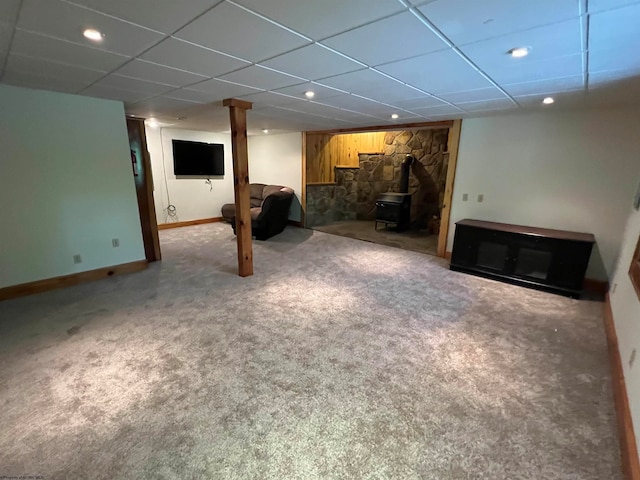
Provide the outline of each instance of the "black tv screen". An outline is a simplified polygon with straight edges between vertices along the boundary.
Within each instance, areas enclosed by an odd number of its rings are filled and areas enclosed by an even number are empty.
[[[174,173],[177,176],[220,176],[224,175],[224,148],[223,144],[212,144],[172,139],[173,147]]]

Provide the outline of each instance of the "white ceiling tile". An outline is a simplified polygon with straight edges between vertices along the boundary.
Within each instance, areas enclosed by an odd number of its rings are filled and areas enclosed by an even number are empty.
[[[401,108],[405,108],[409,110],[416,108],[423,108],[447,105],[447,104],[435,98],[427,96],[421,96],[423,97],[414,98],[406,100],[400,100],[393,103],[393,105]]]
[[[108,0],[71,0],[71,2],[80,5],[117,17],[124,20],[169,34],[220,2],[220,0],[190,0],[186,3],[173,0]]]
[[[364,99],[353,95],[342,95],[340,96],[332,97],[321,100],[321,103],[358,112],[361,112],[370,115],[381,116],[385,117],[392,114],[396,109],[395,107],[384,105],[378,102]]]
[[[512,65],[508,68],[500,68],[495,66],[479,65],[493,80],[500,84],[507,84],[520,83],[530,81],[539,81],[561,77],[576,76],[582,74],[583,68],[583,58],[581,54],[576,54],[563,57],[558,57],[546,60],[533,62],[524,62],[518,65]]]
[[[190,87],[187,89],[206,93],[210,95],[210,102],[218,101],[228,98],[232,98],[253,93],[257,93],[261,90],[255,88],[222,81],[215,79],[211,79]]]
[[[422,116],[426,116],[431,117],[432,115],[443,114],[452,114],[461,113],[461,110],[453,106],[445,105],[438,106],[423,108],[418,108],[410,109],[410,111],[417,113]]]
[[[13,32],[13,28],[10,24],[0,21],[0,52],[8,52],[11,41],[11,37]]]
[[[8,23],[12,23],[17,16],[19,9],[21,0],[2,0],[0,3],[0,19]]]
[[[256,65],[255,65],[218,77],[222,80],[249,86],[259,89],[268,90],[285,87],[305,82],[305,80]]]
[[[618,8],[627,5],[638,3],[638,0],[589,0],[588,4],[589,10],[592,13],[607,10]]]
[[[7,60],[5,71],[5,75],[11,72],[27,74],[44,78],[53,78],[61,80],[72,79],[78,82],[81,86],[86,86],[94,82],[104,76],[104,72],[97,71],[74,66],[66,65],[14,54],[10,54]]]
[[[318,100],[344,94],[343,92],[311,82],[307,82],[292,86],[273,90],[276,92],[300,98],[305,100],[305,92],[312,91],[315,93],[314,100]]]
[[[578,90],[584,88],[584,79],[582,75],[569,76],[536,81],[531,81],[519,83],[503,85],[503,89],[512,96],[519,96],[535,94],[547,94],[562,91]]]
[[[196,91],[185,88],[180,88],[163,94],[163,96],[196,103],[207,103],[211,102],[211,94],[206,92]]]
[[[282,107],[288,110],[291,110],[304,113],[308,113],[316,115],[324,116],[329,118],[333,118],[340,113],[340,109],[339,108],[318,103],[309,101],[304,101],[289,105]]]
[[[323,117],[319,117],[300,115],[296,118],[291,114],[296,112],[278,111],[272,110],[261,111],[247,111],[247,119],[248,129],[255,128],[255,129],[262,128],[277,129],[277,128],[294,131],[309,130],[316,130],[330,128],[334,123]]]
[[[526,69],[529,64],[564,56],[582,53],[582,37],[580,21],[577,17],[569,20],[554,24],[478,42],[461,47],[461,51],[472,61],[497,81],[501,81],[496,73],[509,70]],[[514,58],[507,53],[511,48],[524,46],[531,47],[529,55],[522,58]]]
[[[623,70],[612,70],[608,71],[591,73],[588,79],[588,89],[614,86],[617,84],[627,84],[637,82],[637,74],[635,70],[630,70],[632,71],[621,69]]]
[[[47,35],[96,48],[130,56],[134,56],[155,44],[163,38],[162,34],[77,6],[55,0],[46,1],[34,0],[24,0],[17,26],[23,29]],[[84,28],[95,28],[102,32],[105,36],[102,42],[94,43],[84,38],[82,32]]]
[[[501,99],[495,99],[461,103],[456,104],[457,107],[468,112],[473,112],[497,110],[517,109],[518,105],[508,98],[503,98]]]
[[[327,39],[323,43],[368,65],[372,66],[408,58],[448,48],[446,44],[412,14],[407,11],[399,14],[361,27]]]
[[[364,68],[363,66],[316,44],[312,44],[288,53],[284,54],[262,63],[263,65],[294,75],[313,80],[357,70]]]
[[[167,116],[168,112],[175,111],[177,112],[185,110],[200,104],[194,103],[162,96],[158,96],[140,101],[135,103],[126,105],[126,112],[147,117],[164,115]]]
[[[528,29],[565,20],[579,15],[579,0],[501,0],[479,1],[457,0],[438,0],[418,8],[430,20],[451,40],[457,45],[461,45]]]
[[[84,96],[88,96],[121,101],[123,102],[134,103],[153,96],[153,94],[141,91],[123,90],[97,84],[94,84],[83,90],[80,94]]]
[[[315,40],[319,40],[399,12],[405,8],[396,0],[328,0],[303,2],[299,0],[237,0],[238,3]]]
[[[17,29],[14,36],[12,46],[12,52],[17,54],[24,55],[86,68],[104,71],[111,71],[129,60],[127,56],[109,52],[70,42],[40,35]]]
[[[71,77],[63,78],[45,77],[27,72],[8,69],[5,69],[2,82],[8,84],[28,88],[40,89],[59,92],[70,93],[76,93],[86,86],[87,84],[79,79]]]
[[[230,3],[222,3],[176,33],[176,37],[244,59],[254,62],[258,62],[305,45],[308,41],[276,25],[250,13]]]
[[[634,76],[640,74],[640,61],[637,55],[637,47],[633,43],[622,47],[605,50],[594,50],[589,51],[589,69],[590,73],[618,70],[624,70]]]
[[[404,85],[387,77],[371,69],[364,69],[357,71],[348,73],[323,79],[318,83],[343,90],[352,93],[363,94],[366,92],[392,90]],[[419,92],[416,96],[420,96]]]
[[[445,93],[439,94],[439,97],[451,103],[459,103],[489,100],[505,98],[505,94],[495,87],[488,88],[485,88],[465,91]]]
[[[626,7],[601,13],[591,15],[589,19],[589,51],[606,50],[616,48],[626,48],[630,46],[636,46],[640,44],[640,30],[638,26],[640,22],[640,2]]]
[[[206,48],[173,38],[168,38],[140,56],[140,58],[145,60],[198,74],[215,77],[249,65],[251,63],[218,53]]]
[[[96,85],[109,88],[126,91],[141,92],[145,93],[147,97],[150,96],[160,95],[173,89],[172,86],[165,85],[112,74],[103,78],[96,83]]]
[[[135,59],[114,72],[119,75],[130,77],[157,83],[179,87],[196,83],[208,78],[208,77],[160,65],[146,61]]]
[[[261,92],[239,97],[239,98],[245,101],[251,102],[253,105],[253,109],[256,109],[273,106],[285,106],[300,102],[305,102],[302,99],[280,94],[269,92]]]
[[[476,89],[490,87],[491,83],[474,70],[471,66],[451,49],[391,63],[377,68],[382,71],[400,80],[433,94]]]
[[[552,105],[546,105],[541,102],[546,97],[543,95],[534,95],[516,96],[515,99],[521,107],[529,108],[534,107],[547,110],[562,108],[579,106],[583,104],[585,98],[586,92],[582,91],[574,91],[570,92],[560,92],[553,94],[554,102]]]

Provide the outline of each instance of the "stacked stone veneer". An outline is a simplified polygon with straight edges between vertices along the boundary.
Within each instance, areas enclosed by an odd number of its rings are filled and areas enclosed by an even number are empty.
[[[409,192],[412,196],[411,223],[413,228],[425,228],[430,217],[439,214],[443,199],[449,155],[446,151],[448,129],[425,129],[413,131],[388,132],[385,137],[384,152],[372,154],[363,152],[359,156],[359,167],[336,167],[335,174],[336,184],[307,185],[307,226],[318,226],[341,220],[375,220],[375,203],[378,196],[386,192],[399,192],[401,165],[407,154],[413,155],[416,159],[412,166],[409,181]]]

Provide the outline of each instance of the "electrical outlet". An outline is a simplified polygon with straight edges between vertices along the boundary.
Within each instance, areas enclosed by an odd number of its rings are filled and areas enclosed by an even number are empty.
[[[113,238],[112,241],[112,246],[115,248],[119,247],[120,245],[119,239],[117,238]]]
[[[77,254],[75,255],[73,255],[73,260],[74,264],[80,264],[82,261],[81,255]]]
[[[632,368],[635,361],[636,355],[636,349],[634,348],[631,353],[630,355],[629,362],[629,368]]]
[[[468,194],[466,193],[465,192],[462,196],[462,201],[466,201],[464,202],[468,201]]]
[[[478,203],[482,203],[484,199],[484,195],[483,194],[479,194],[477,198]]]

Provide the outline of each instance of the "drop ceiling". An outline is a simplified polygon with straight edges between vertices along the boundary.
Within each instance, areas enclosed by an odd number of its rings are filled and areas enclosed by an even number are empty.
[[[628,104],[640,100],[640,59],[634,50],[640,43],[640,0],[188,0],[1,0],[0,5],[0,83],[119,100],[130,115],[157,118],[163,125],[214,131],[228,131],[228,112],[219,105],[224,98],[237,97],[254,103],[248,114],[249,130],[293,131],[359,127],[475,117],[503,112]],[[93,43],[82,36],[84,28],[96,28],[105,35],[101,43]],[[530,47],[527,57],[515,59],[506,52],[515,47]],[[547,95],[556,98],[552,106],[543,106],[541,102]],[[303,94],[311,89],[316,95],[311,101]]]

